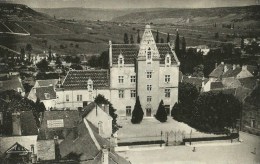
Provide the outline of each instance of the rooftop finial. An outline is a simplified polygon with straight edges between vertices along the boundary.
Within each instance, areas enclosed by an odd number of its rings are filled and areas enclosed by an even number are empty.
[[[151,29],[151,27],[148,23],[145,27],[145,29]]]

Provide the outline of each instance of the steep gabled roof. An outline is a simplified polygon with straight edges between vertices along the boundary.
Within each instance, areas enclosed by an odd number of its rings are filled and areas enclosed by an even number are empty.
[[[223,82],[211,82],[210,89],[212,90],[216,89],[220,89],[224,88],[223,84],[221,83]]]
[[[13,90],[17,91],[18,88],[20,88],[22,92],[24,92],[24,88],[21,81],[19,77],[15,76],[16,77],[13,77],[10,79],[2,81],[0,81],[0,91]]]
[[[118,64],[118,57],[120,54],[121,53],[123,55],[125,64],[134,64],[136,59],[138,55],[139,49],[140,46],[137,44],[112,44],[112,63],[114,64]],[[171,62],[176,64],[177,63],[177,59],[176,55],[174,55],[168,43],[157,43],[156,45],[158,49],[160,56],[160,64],[164,64],[165,62],[165,57],[168,53],[171,57]]]
[[[36,83],[39,85],[37,87],[51,86],[55,86],[57,84],[58,80],[59,79],[49,79],[45,80],[36,80],[35,84]]]
[[[36,90],[36,97],[40,99],[41,100],[57,99],[56,98],[56,92],[54,91],[54,87],[52,86],[46,86],[48,87],[43,87],[35,88]]]
[[[231,77],[235,77],[241,72],[242,68],[240,67],[236,67],[238,68],[232,69],[232,68],[227,71],[228,72],[223,73],[223,76],[221,77],[226,78]]]
[[[73,71],[69,71],[63,82],[63,88],[68,90],[87,89],[88,89],[88,81],[90,78],[93,82],[93,88],[96,89],[100,89],[109,88],[109,71],[107,70],[71,70]]]
[[[243,87],[245,88],[252,89],[250,90],[254,89],[254,88],[257,84],[257,79],[254,77],[250,77],[246,78],[238,79]]]

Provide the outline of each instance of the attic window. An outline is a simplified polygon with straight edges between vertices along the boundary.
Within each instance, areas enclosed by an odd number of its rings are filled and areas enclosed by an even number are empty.
[[[168,54],[167,53],[165,60],[165,64],[166,66],[170,66],[171,64],[171,56]]]
[[[92,91],[93,89],[93,82],[90,78],[88,81],[88,91]]]
[[[50,94],[48,93],[44,93],[45,97],[45,99],[50,99]]]
[[[124,65],[124,58],[122,54],[120,52],[120,55],[118,57],[118,65],[119,67],[123,67]]]

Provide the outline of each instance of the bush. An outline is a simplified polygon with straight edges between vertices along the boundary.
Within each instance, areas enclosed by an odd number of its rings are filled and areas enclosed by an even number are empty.
[[[157,111],[155,117],[158,121],[162,122],[166,122],[167,120],[167,113],[164,106],[163,100],[162,99],[160,103]]]
[[[144,113],[141,106],[140,102],[139,97],[137,97],[133,112],[132,113],[132,117],[131,121],[133,124],[137,124],[141,123],[141,122],[143,118]]]

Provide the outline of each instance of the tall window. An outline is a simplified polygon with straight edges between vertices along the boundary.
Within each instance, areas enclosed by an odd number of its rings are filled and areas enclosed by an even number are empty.
[[[168,68],[171,64],[171,57],[168,53],[165,58],[165,64]]]
[[[118,79],[119,83],[124,83],[124,76],[118,76]]]
[[[77,101],[82,101],[82,95],[77,95]]]
[[[119,98],[124,98],[124,90],[119,90]]]
[[[150,71],[146,72],[147,76],[147,79],[151,79],[152,77],[152,73],[153,72]]]
[[[165,97],[170,98],[170,89],[165,89]]]
[[[66,95],[66,101],[69,101],[69,95]]]
[[[136,76],[130,76],[130,81],[131,83],[135,83],[136,81]]]
[[[165,82],[168,83],[170,82],[170,75],[165,75]]]
[[[151,102],[152,100],[152,96],[147,96],[147,102]]]
[[[152,49],[148,48],[147,55],[147,59],[150,60],[151,60],[152,56],[151,58],[151,50]]]
[[[131,106],[126,106],[126,116],[131,116]]]
[[[151,91],[152,89],[152,85],[147,85],[147,91]]]
[[[88,91],[90,91],[90,93],[93,89],[93,81],[90,79],[88,79]]]
[[[136,96],[136,90],[131,90],[131,96],[130,94],[131,98],[137,97]]]
[[[118,57],[118,65],[119,67],[123,67],[124,65],[124,59],[122,54],[120,52],[120,55]]]

